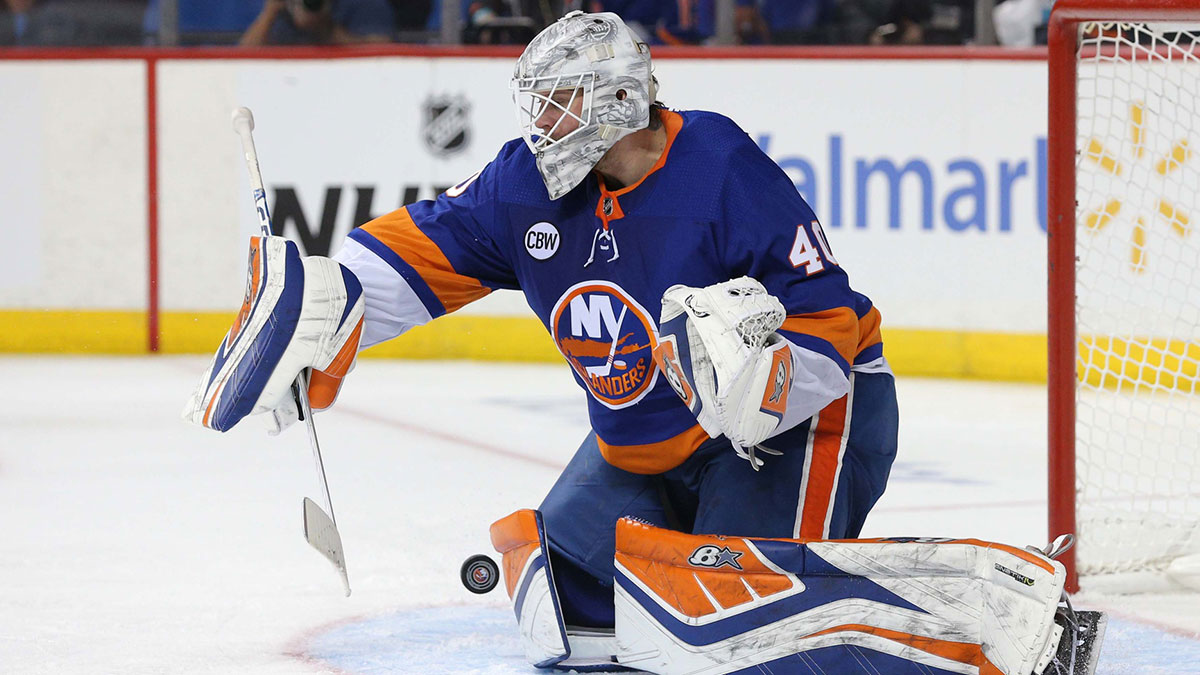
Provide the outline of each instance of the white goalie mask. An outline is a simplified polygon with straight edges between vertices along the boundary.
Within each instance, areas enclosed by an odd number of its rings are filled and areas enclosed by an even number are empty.
[[[649,48],[613,13],[587,14],[574,10],[536,35],[517,61],[511,85],[522,135],[533,154],[552,201],[561,197],[580,184],[599,160],[620,138],[648,126],[653,95]]]

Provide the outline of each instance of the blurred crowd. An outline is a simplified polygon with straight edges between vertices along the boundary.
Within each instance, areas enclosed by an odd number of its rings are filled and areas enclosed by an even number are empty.
[[[460,42],[471,44],[525,44],[543,27],[572,9],[616,12],[650,44],[699,45],[718,43],[718,0],[461,0],[461,15],[448,23],[450,38],[443,28],[443,0],[0,0],[0,46],[118,46],[168,44],[195,45],[306,45],[405,42],[413,43]],[[1024,46],[1044,42],[1044,27],[1052,0],[733,0],[733,43],[746,45],[943,44],[1000,43]],[[980,35],[976,14],[980,7],[987,12],[986,35]]]

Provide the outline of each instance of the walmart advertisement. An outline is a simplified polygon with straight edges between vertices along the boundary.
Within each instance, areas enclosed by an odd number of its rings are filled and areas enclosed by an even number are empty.
[[[246,238],[258,230],[245,167],[229,120],[232,109],[242,104],[254,110],[256,141],[276,227],[311,254],[331,253],[351,228],[406,203],[432,197],[480,169],[517,130],[509,89],[510,59],[381,57],[326,60],[159,60],[156,77],[157,242],[149,242],[146,102],[141,63],[0,63],[0,89],[22,82],[33,95],[4,103],[0,137],[37,161],[40,174],[14,169],[0,211],[0,244],[23,252],[16,273],[0,275],[0,312],[102,310],[140,326],[151,290],[157,295],[164,352],[209,351],[243,296]],[[900,372],[1033,379],[1044,375],[1046,268],[1046,64],[1028,60],[665,59],[656,62],[660,99],[672,108],[713,110],[733,118],[787,173],[821,219],[834,251],[857,289],[872,297],[882,313],[892,360]],[[556,359],[552,345],[518,293],[497,293],[426,328],[427,337],[400,338],[386,355]],[[82,132],[62,127],[78,117],[74,89],[100,79],[70,73],[73,68],[109,69],[122,76],[89,93],[99,104]],[[64,185],[55,168],[82,163],[93,167]],[[153,247],[158,271],[154,289],[147,283],[147,260]],[[128,351],[144,350],[144,335],[130,328]],[[913,355],[932,346],[943,352],[922,366]],[[68,255],[55,243],[66,240],[92,262]],[[493,342],[491,353],[471,352],[468,342]],[[1034,360],[1018,372],[1000,361]],[[464,329],[477,336],[473,341],[453,338]],[[66,202],[75,218],[56,214]],[[106,216],[103,228],[87,213]],[[56,139],[76,133],[75,143]]]

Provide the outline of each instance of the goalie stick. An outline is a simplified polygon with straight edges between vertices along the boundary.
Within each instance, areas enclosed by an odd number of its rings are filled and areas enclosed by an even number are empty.
[[[318,476],[318,481],[326,511],[306,496],[303,500],[303,522],[306,541],[331,562],[339,573],[346,596],[351,594],[340,535],[336,525],[316,430],[308,397],[308,374],[302,370],[291,388],[301,419],[305,422]],[[256,209],[263,235],[272,237],[272,229],[264,185],[252,134],[254,120],[251,111],[245,107],[239,107],[232,113],[233,128],[240,138],[246,164],[249,174]]]

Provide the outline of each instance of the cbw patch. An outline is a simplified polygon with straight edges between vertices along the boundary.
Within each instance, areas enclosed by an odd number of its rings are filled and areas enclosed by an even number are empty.
[[[537,222],[526,231],[524,238],[524,243],[527,253],[536,260],[547,260],[556,253],[561,243],[561,235],[555,226],[548,222]]]

